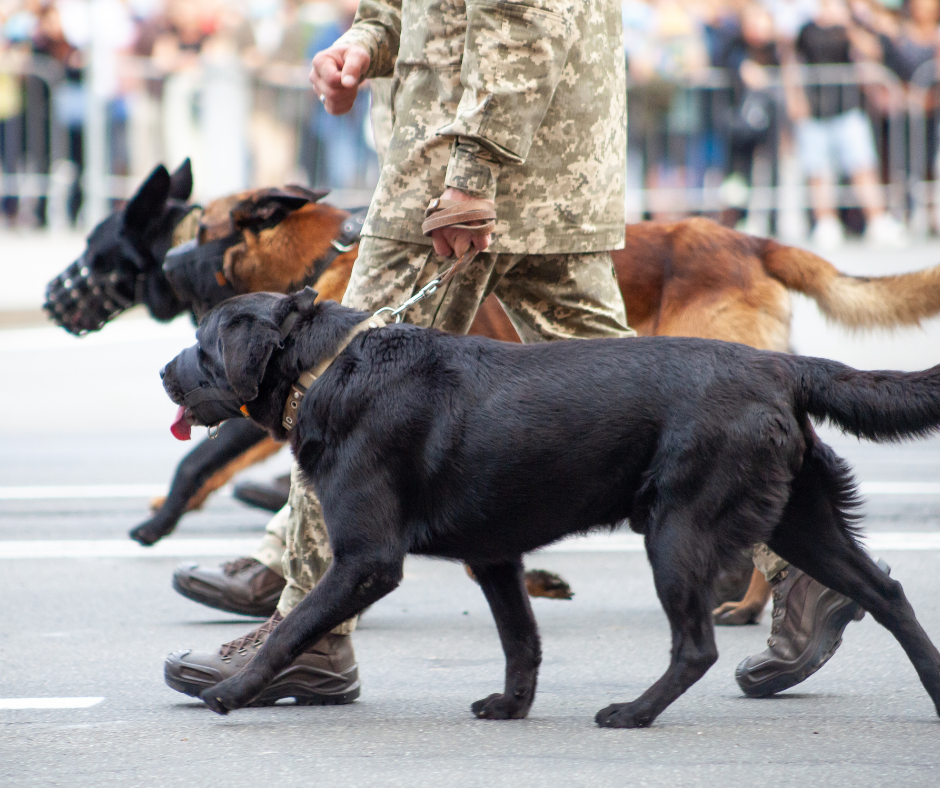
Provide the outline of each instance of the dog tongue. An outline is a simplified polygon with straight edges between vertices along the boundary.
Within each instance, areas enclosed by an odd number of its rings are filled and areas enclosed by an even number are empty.
[[[191,426],[186,416],[185,407],[181,405],[171,426],[171,432],[176,439],[182,441],[187,441],[191,439]]]

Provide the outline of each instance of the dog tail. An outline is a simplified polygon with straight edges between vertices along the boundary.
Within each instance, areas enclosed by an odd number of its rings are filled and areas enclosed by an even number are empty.
[[[761,255],[766,271],[789,289],[802,293],[815,300],[822,312],[831,320],[852,329],[888,328],[906,325],[919,325],[920,321],[940,313],[940,265],[920,271],[883,277],[857,277],[844,274],[827,261],[810,251],[784,245],[768,239]]]
[[[859,437],[882,442],[925,436],[940,430],[940,365],[921,372],[877,371],[860,371],[831,360],[805,357],[790,357],[789,361],[797,366],[797,402],[809,414],[819,419],[827,419],[839,427]]]

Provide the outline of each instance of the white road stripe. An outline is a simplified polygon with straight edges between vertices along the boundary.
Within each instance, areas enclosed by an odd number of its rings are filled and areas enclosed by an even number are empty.
[[[85,558],[148,558],[237,556],[250,555],[258,547],[258,537],[252,538],[209,538],[197,539],[175,538],[165,539],[151,547],[145,547],[129,539],[73,540],[44,540],[0,541],[0,559]]]
[[[98,704],[106,699],[103,697],[55,697],[51,698],[0,698],[0,709],[14,710],[31,709],[62,709],[87,708]]]
[[[149,484],[136,484],[84,485],[10,486],[0,488],[0,500],[21,500],[32,501],[41,500],[146,498],[165,495],[169,489],[166,483],[157,483]],[[894,482],[873,481],[859,483],[860,493],[864,496],[896,495],[903,496],[940,496],[940,482]]]
[[[859,483],[859,491],[863,496],[886,495],[940,495],[940,483],[936,482],[887,482],[872,481]]]
[[[44,540],[0,541],[0,560],[33,559],[211,557],[239,556],[251,554],[258,546],[258,538],[206,538],[202,539],[170,538],[148,548],[129,540]],[[642,537],[630,532],[619,532],[612,534],[598,533],[583,537],[570,538],[544,548],[542,552],[642,552],[644,548]],[[940,532],[878,532],[864,535],[865,546],[872,552],[893,551],[940,551]]]
[[[144,498],[166,495],[169,487],[165,484],[123,484],[99,485],[18,486],[0,487],[0,500],[20,500],[35,501],[39,500]]]
[[[618,532],[611,534],[593,534],[583,537],[568,538],[543,549],[544,552],[642,552],[644,548],[642,536],[631,532]],[[875,532],[863,534],[863,541],[867,549],[872,552],[891,551],[927,551],[940,550],[940,532]]]

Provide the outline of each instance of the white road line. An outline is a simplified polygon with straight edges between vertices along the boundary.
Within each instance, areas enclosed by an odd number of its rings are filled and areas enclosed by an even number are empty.
[[[16,486],[0,487],[0,500],[17,500],[38,501],[42,500],[144,498],[166,495],[169,487],[165,484],[123,484],[101,485],[65,485],[43,486]]]
[[[618,532],[611,534],[598,533],[586,536],[569,538],[544,548],[543,552],[641,552],[645,549],[642,536],[630,532]],[[940,532],[877,532],[863,534],[863,541],[867,549],[872,552],[891,551],[927,551],[940,550]]]
[[[0,541],[0,560],[34,559],[156,558],[177,557],[219,557],[249,555],[257,548],[258,538],[169,538],[148,549],[130,540],[46,540]],[[551,553],[574,552],[642,552],[644,548],[642,536],[629,532],[618,532],[613,534],[600,533],[565,539],[542,550]],[[864,543],[871,552],[894,551],[940,551],[940,532],[878,532],[865,535]]]
[[[104,701],[105,697],[54,697],[52,698],[0,698],[0,710],[47,709],[63,709],[86,708],[96,705]]]
[[[35,501],[40,500],[144,498],[166,495],[168,488],[165,483],[141,484],[82,485],[10,486],[0,487],[0,501],[9,500]],[[940,482],[894,482],[873,481],[859,483],[860,493],[864,496],[896,495],[903,496],[940,496]]]
[[[884,495],[940,495],[940,482],[887,482],[871,481],[859,483],[859,491],[863,496]]]
[[[71,540],[44,540],[0,541],[0,559],[105,558],[150,558],[236,556],[249,555],[258,547],[258,537],[252,538],[205,538],[201,539],[171,538],[162,541],[151,547],[145,547],[129,539]]]

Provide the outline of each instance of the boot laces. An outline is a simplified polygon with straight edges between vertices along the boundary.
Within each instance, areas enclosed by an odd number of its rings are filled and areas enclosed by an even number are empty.
[[[222,645],[219,652],[222,659],[227,661],[234,653],[245,654],[249,647],[258,648],[283,618],[278,610],[258,628],[237,639]]]
[[[249,557],[242,557],[229,562],[225,562],[222,566],[223,573],[229,576],[232,576],[256,563],[256,559]]]

